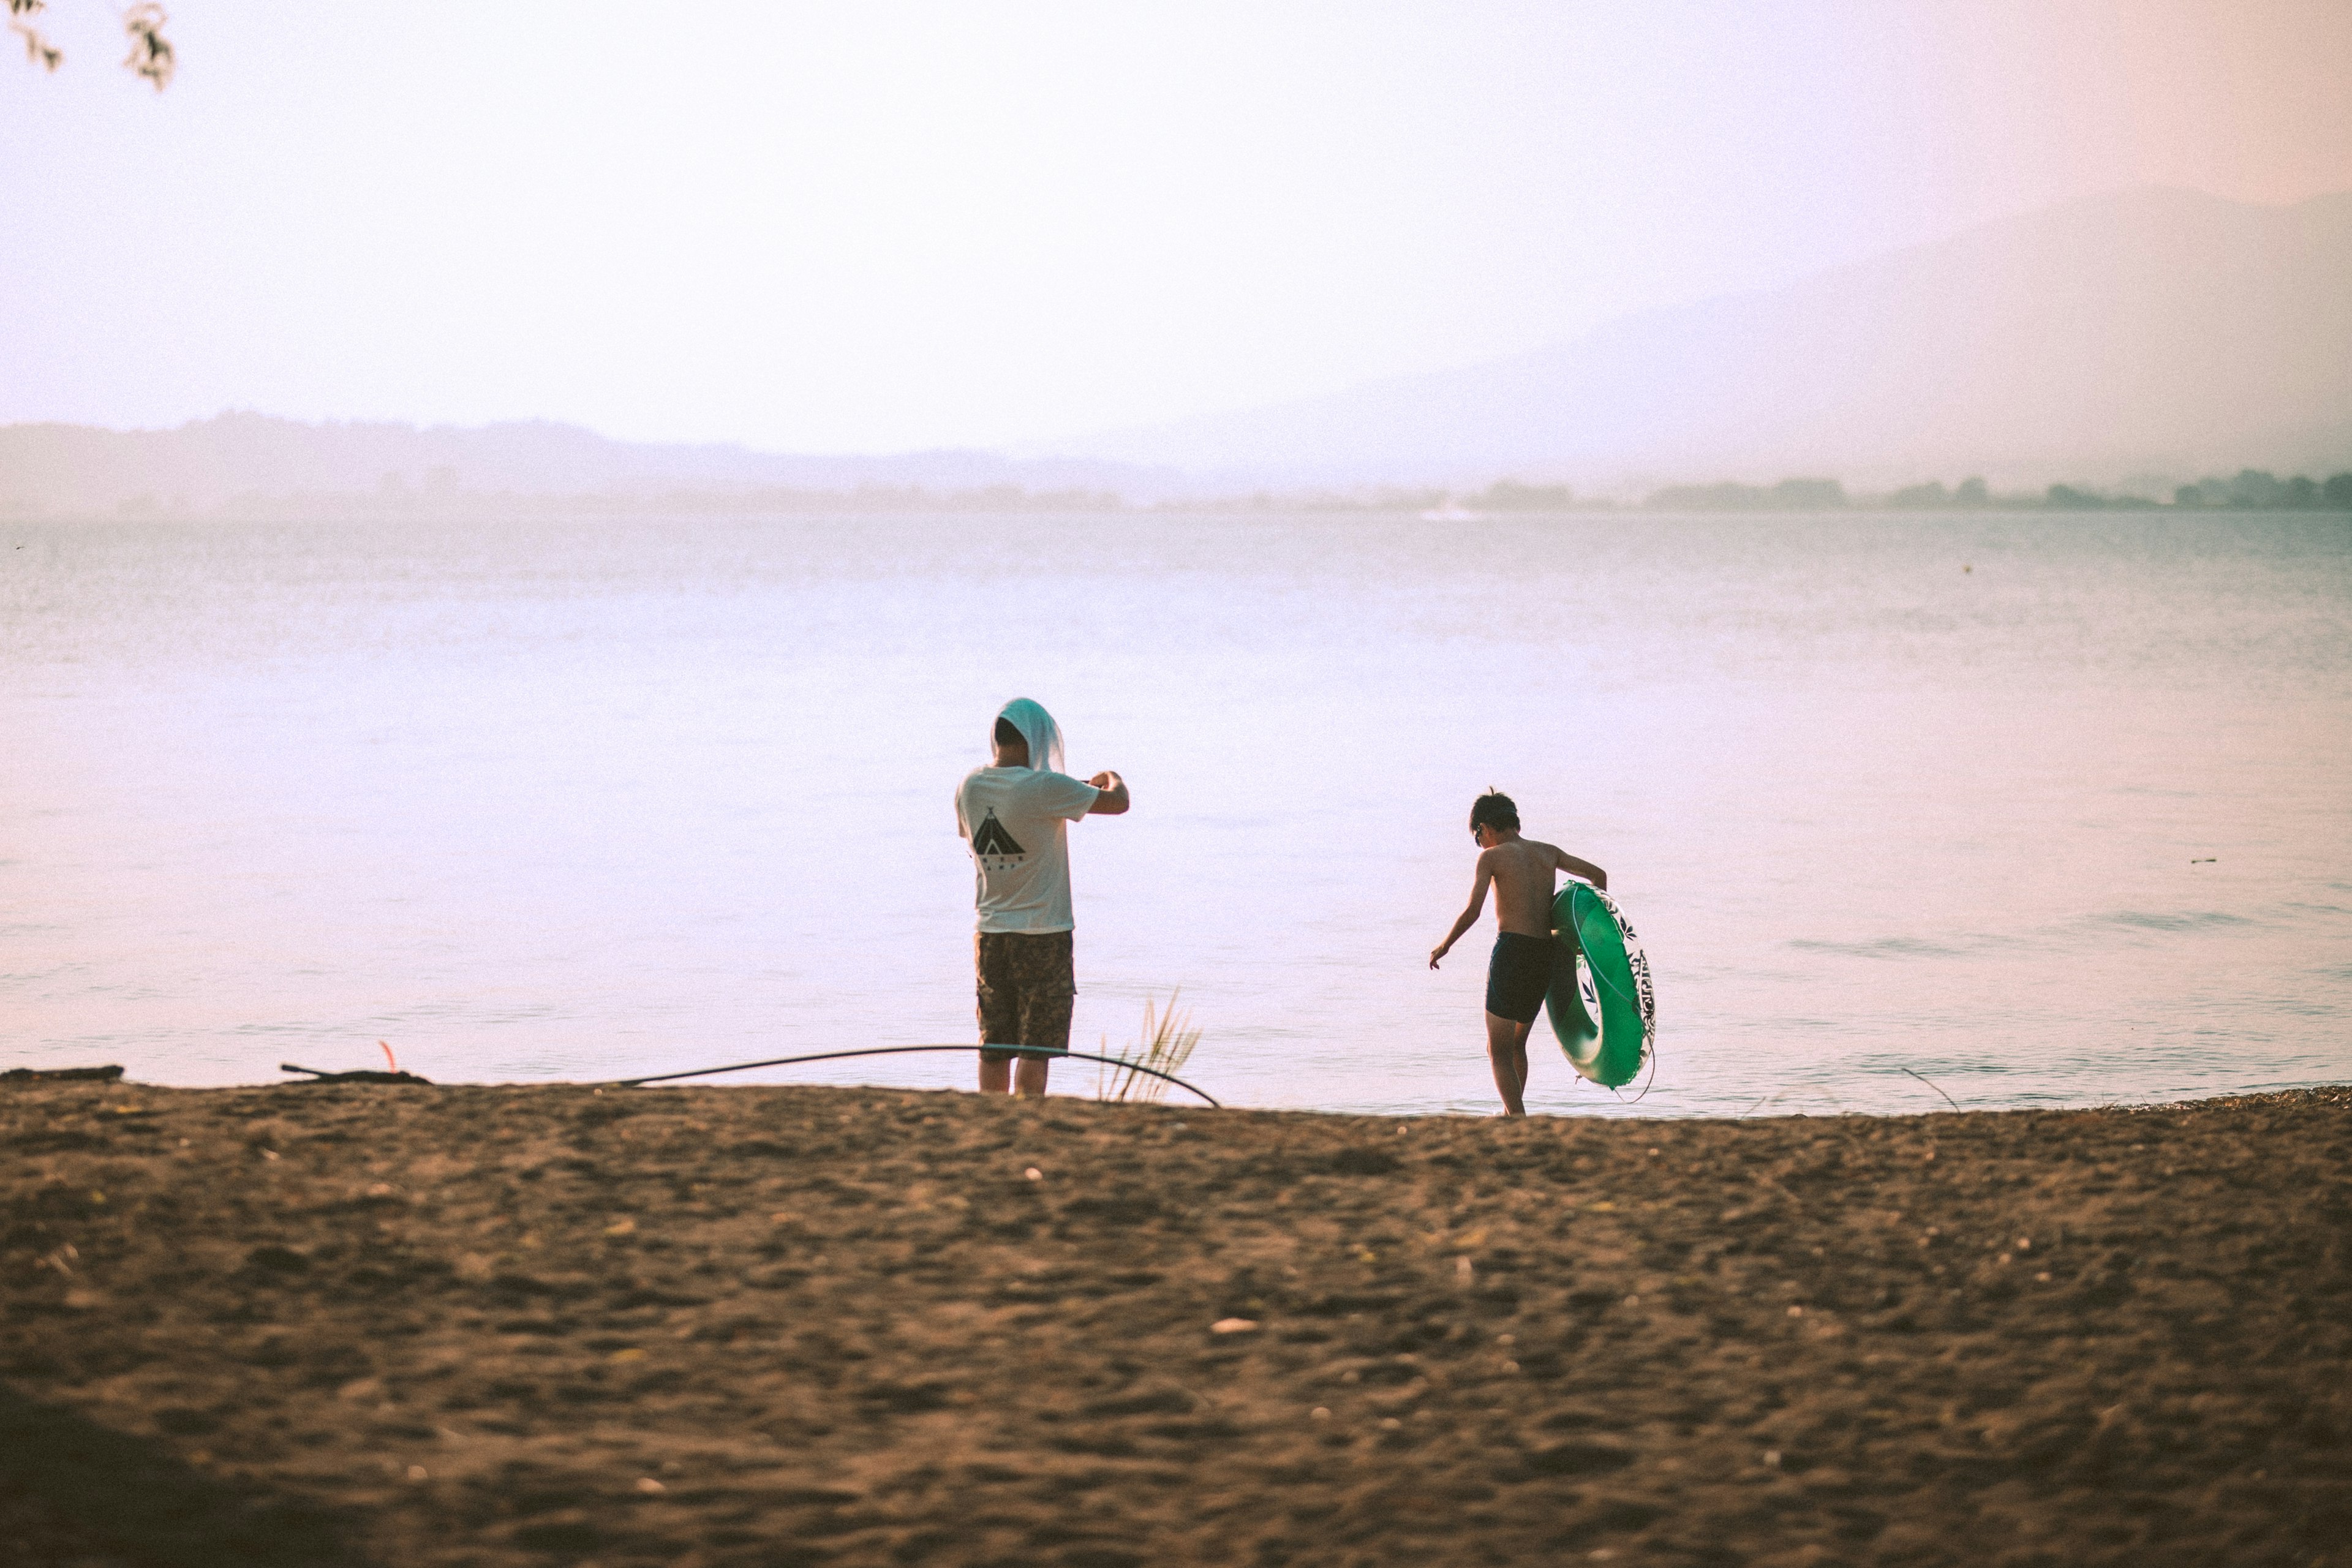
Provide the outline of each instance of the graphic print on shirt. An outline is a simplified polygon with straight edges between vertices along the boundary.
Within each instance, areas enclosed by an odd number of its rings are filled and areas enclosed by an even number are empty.
[[[977,856],[1001,858],[1024,856],[1027,853],[998,819],[992,808],[988,810],[983,821],[973,833],[971,841],[971,851]]]

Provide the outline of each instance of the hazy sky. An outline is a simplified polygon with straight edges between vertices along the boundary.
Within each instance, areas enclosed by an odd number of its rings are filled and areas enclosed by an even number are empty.
[[[45,23],[69,59],[54,77],[0,58],[0,419],[162,426],[236,406],[307,418],[566,418],[623,437],[738,440],[781,450],[866,450],[1014,443],[1297,395],[1533,347],[1626,310],[1759,285],[2069,196],[2156,182],[2270,202],[2352,187],[2352,5],[2341,0],[1859,0],[1847,4],[538,4],[432,7],[180,0],[169,28],[184,63],[161,97],[115,67],[124,47],[103,0],[53,0]]]

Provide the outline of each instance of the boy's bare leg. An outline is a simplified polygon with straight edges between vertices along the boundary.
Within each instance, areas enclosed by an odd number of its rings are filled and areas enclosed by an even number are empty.
[[[979,1089],[983,1094],[1005,1093],[1010,1089],[1012,1081],[1012,1065],[1010,1061],[992,1061],[982,1057],[979,1066]]]
[[[1489,1013],[1485,1016],[1488,1036],[1488,1048],[1495,1081],[1507,1116],[1525,1117],[1522,1096],[1527,1070],[1525,1046],[1528,1026]]]

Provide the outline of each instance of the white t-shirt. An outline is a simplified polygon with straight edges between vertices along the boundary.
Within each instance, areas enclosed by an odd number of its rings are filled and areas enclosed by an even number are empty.
[[[1067,822],[1085,816],[1102,794],[1095,786],[1056,772],[1022,767],[988,766],[974,770],[962,780],[956,795],[959,831],[968,843],[975,862],[978,929],[983,932],[1058,932],[1074,929],[1066,838]]]

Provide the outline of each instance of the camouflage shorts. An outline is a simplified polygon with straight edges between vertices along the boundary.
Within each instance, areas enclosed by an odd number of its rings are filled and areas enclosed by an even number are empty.
[[[975,943],[978,1020],[982,1044],[1027,1046],[1066,1052],[1075,995],[1072,932],[979,932]],[[982,1061],[1013,1060],[1014,1053],[982,1051]]]

